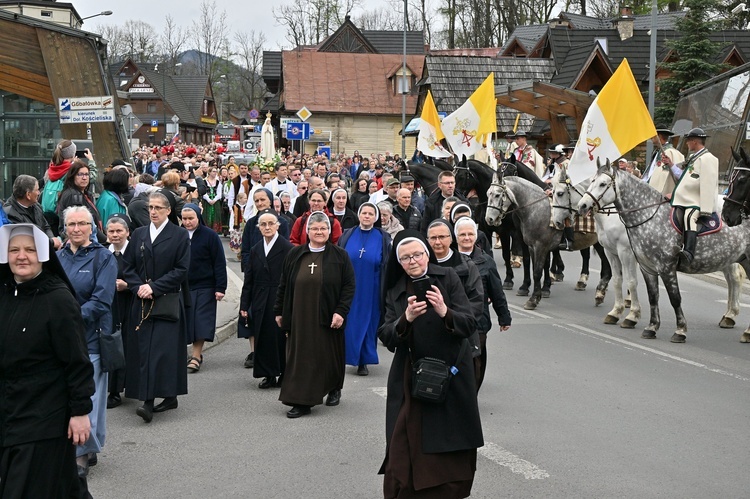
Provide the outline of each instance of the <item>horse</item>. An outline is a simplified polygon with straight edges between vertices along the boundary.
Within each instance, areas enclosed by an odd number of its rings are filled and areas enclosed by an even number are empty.
[[[487,192],[488,200],[486,218],[487,224],[498,225],[508,212],[518,215],[522,236],[529,248],[533,265],[534,285],[533,293],[524,306],[528,311],[536,308],[542,296],[541,278],[546,259],[551,250],[559,245],[562,231],[550,226],[551,208],[549,198],[541,187],[519,177],[506,177],[495,174],[491,185]],[[593,245],[597,240],[595,234],[580,234],[584,237],[577,237],[574,242],[573,251]]]
[[[615,300],[612,310],[608,312],[603,321],[606,324],[617,324],[625,308],[630,307],[630,311],[619,327],[630,329],[634,328],[641,316],[641,308],[637,291],[637,263],[623,223],[613,212],[614,206],[605,206],[603,210],[595,210],[594,217],[599,241],[603,247],[612,268],[612,278],[614,282]],[[579,203],[591,180],[586,180],[576,185],[572,185],[567,174],[567,170],[563,170],[560,175],[559,181],[553,185],[553,195],[552,218],[556,228],[562,230],[566,219],[572,219],[572,215],[577,213]],[[623,279],[630,294],[630,300],[624,300],[622,289]]]
[[[470,160],[467,162],[468,172],[463,172],[459,169],[454,171],[456,178],[457,187],[464,189],[475,189],[480,197],[480,206],[486,210],[487,197],[486,193],[492,182],[494,170],[482,162]],[[511,158],[506,162],[502,163],[501,175],[505,176],[516,175],[535,184],[545,191],[549,186],[539,178],[533,170],[524,164]],[[510,263],[510,230],[515,230],[521,223],[512,223],[513,217],[504,218],[500,226],[501,239],[503,246],[503,256],[506,263],[506,282],[510,279],[510,286],[503,286],[507,289],[512,289],[513,272]],[[597,243],[594,247],[602,261],[602,277],[597,288],[595,300],[598,306],[603,301],[611,274],[609,263],[602,247]],[[588,247],[581,251],[582,259],[582,267],[579,279],[575,286],[575,290],[582,290],[586,288],[589,273],[590,251]],[[557,281],[562,281],[562,272],[564,268],[558,247],[553,247],[550,273],[554,278],[557,273]],[[526,271],[528,267],[528,250],[522,240],[524,254],[524,285],[527,290],[531,279]],[[543,296],[550,285],[546,281],[543,290]]]
[[[739,153],[732,150],[733,155],[738,164],[734,167],[730,181],[727,194],[724,198],[725,203],[722,212],[722,218],[727,225],[732,226],[740,225],[744,219],[747,219],[750,212],[750,160],[745,150],[741,148]]]
[[[497,232],[501,239],[503,259],[505,263],[506,273],[503,285],[504,290],[512,290],[514,275],[511,259],[511,236],[520,243],[514,249],[522,255],[523,269],[524,278],[522,284],[518,291],[518,295],[527,297],[531,283],[530,257],[527,246],[523,243],[511,216],[504,220],[498,228],[487,224],[485,217],[487,202],[487,190],[492,181],[494,170],[489,166],[482,162],[473,159],[457,164],[453,170],[456,182],[456,188],[465,193],[475,192],[478,200],[475,206],[475,214],[479,229],[483,231],[491,243],[493,232]],[[502,163],[503,174],[516,175],[518,171],[513,163]],[[521,174],[527,174],[523,170]]]
[[[447,169],[448,170],[453,168],[447,163],[443,161],[435,162],[438,164],[422,163],[408,161],[408,169],[412,175],[423,189],[426,197],[430,197],[428,196],[437,189],[437,178],[440,172]]]
[[[729,294],[727,311],[722,318],[721,327],[732,327],[739,308],[739,294],[741,290],[741,272],[736,262],[743,260],[742,265],[748,271],[750,252],[750,222],[746,221],[736,227],[726,227],[715,233],[699,237],[693,262],[688,265],[684,258],[680,258],[683,239],[682,235],[670,227],[671,210],[661,193],[628,173],[610,165],[609,160],[605,165],[601,165],[578,206],[579,213],[584,214],[595,206],[599,207],[614,204],[628,233],[630,243],[640,267],[647,288],[650,307],[649,325],[642,331],[641,338],[654,339],[661,323],[658,302],[659,295],[658,278],[662,279],[676,316],[676,329],[669,341],[682,344],[686,339],[687,323],[681,307],[681,297],[676,272],[680,271],[691,274],[701,274],[721,270],[727,280]]]

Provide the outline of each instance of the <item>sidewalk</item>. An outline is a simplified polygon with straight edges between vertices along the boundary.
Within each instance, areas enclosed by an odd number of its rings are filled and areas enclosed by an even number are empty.
[[[225,296],[222,301],[218,302],[217,310],[216,337],[214,342],[206,342],[204,351],[219,345],[226,340],[236,335],[242,284],[243,284],[242,277],[238,275],[227,265],[228,284]]]

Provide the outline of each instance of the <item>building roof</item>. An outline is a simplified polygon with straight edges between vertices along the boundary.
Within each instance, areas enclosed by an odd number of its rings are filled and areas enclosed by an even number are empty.
[[[435,56],[473,56],[496,57],[498,56],[501,50],[499,47],[489,47],[487,48],[466,48],[444,49],[430,50],[430,55]]]
[[[384,54],[403,54],[404,31],[386,31],[362,30],[361,32],[378,52]],[[407,55],[421,55],[425,54],[425,50],[424,35],[422,31],[406,31],[406,51]]]
[[[569,12],[561,12],[558,18],[568,20],[572,29],[610,29],[614,28],[613,21],[619,19],[619,17],[609,18],[597,18]],[[686,11],[678,11],[676,12],[667,12],[657,14],[657,30],[661,30],[666,29],[671,30],[675,29],[675,21],[686,16]],[[651,29],[651,14],[629,16],[634,20],[634,29],[641,29],[646,30]]]
[[[501,85],[510,85],[525,81],[536,80],[549,81],[555,71],[554,61],[547,59],[433,56],[427,56],[425,62],[427,78],[424,83],[429,85],[439,111],[450,113],[462,105],[491,72],[495,71],[495,81],[496,89]],[[513,128],[518,111],[497,105],[497,119],[498,131]],[[522,113],[519,123],[519,129],[529,129],[534,117]]]
[[[201,109],[209,81],[208,76],[198,76],[166,75],[146,69],[141,69],[140,72],[148,79],[155,91],[160,95],[164,92],[163,97],[170,109],[179,117],[182,124],[201,125]],[[141,119],[145,118],[158,119],[163,116],[159,115],[150,117],[145,114]]]
[[[549,28],[547,24],[541,24],[537,25],[523,25],[517,26],[500,51],[507,49],[514,39],[521,43],[525,48],[529,50],[534,47],[541,38],[546,35]]]
[[[347,113],[383,115],[400,114],[402,107],[402,95],[394,93],[393,84],[385,77],[393,67],[402,61],[403,56],[395,54],[371,54],[338,52],[284,51],[282,69],[284,77],[284,86],[282,96],[283,108],[296,111],[304,106],[312,112]],[[407,55],[407,63],[418,81],[421,77],[424,55]],[[416,107],[417,99],[416,95],[407,95],[407,110],[412,113]]]

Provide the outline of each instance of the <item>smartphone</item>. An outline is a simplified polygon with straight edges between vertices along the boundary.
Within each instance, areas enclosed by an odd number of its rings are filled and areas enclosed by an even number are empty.
[[[85,149],[83,150],[77,150],[75,154],[76,157],[82,159],[86,159],[85,152],[86,154],[86,150]]]
[[[426,293],[427,291],[432,289],[431,286],[432,285],[431,280],[428,276],[423,276],[412,281],[417,301],[422,301],[426,302],[428,307],[432,306],[430,302],[427,300]]]

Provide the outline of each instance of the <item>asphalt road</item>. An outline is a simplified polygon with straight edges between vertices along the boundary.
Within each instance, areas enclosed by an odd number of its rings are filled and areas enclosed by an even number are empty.
[[[750,321],[747,290],[742,295],[742,309],[735,329],[725,331],[717,326],[725,308],[726,290],[717,282],[680,275],[689,330],[686,345],[668,343],[674,329],[674,315],[662,289],[662,327],[654,341],[639,338],[649,310],[634,331],[601,323],[613,300],[611,293],[601,307],[593,304],[594,274],[586,292],[573,291],[578,255],[566,255],[566,281],[553,285],[552,294],[534,313],[522,309],[525,299],[508,292],[514,326],[507,332],[491,331],[488,342],[489,366],[479,399],[486,446],[481,449],[472,498],[577,498],[588,497],[733,498],[748,497],[750,485],[747,463],[750,453],[750,346],[737,340]],[[121,407],[108,411],[107,443],[88,481],[95,498],[242,498],[380,498],[382,478],[376,474],[384,454],[385,389],[391,354],[380,346],[381,365],[371,367],[369,377],[358,377],[349,366],[340,407],[315,407],[311,416],[289,420],[275,390],[259,390],[250,370],[242,368],[248,342],[233,338],[207,351],[203,370],[189,376],[189,395],[179,398],[180,408],[158,415],[148,426],[134,413],[138,402],[127,400]],[[229,268],[239,273],[238,264],[231,262]],[[640,283],[641,297],[646,300],[645,287]]]

